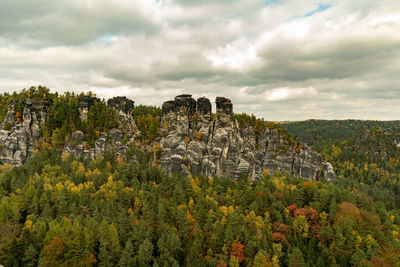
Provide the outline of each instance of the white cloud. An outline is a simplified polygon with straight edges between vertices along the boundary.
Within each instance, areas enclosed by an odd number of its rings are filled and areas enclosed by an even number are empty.
[[[286,87],[284,88],[276,88],[266,92],[266,99],[270,101],[277,101],[286,99],[290,98],[299,97],[310,95],[316,95],[317,91],[313,87],[301,88],[292,88]]]
[[[236,70],[241,70],[253,64],[257,61],[256,50],[255,46],[250,44],[244,39],[241,39],[236,41],[231,44],[227,44],[224,48],[218,48],[215,52],[215,50],[205,55],[208,60],[211,61],[213,66],[220,67],[225,67],[229,69]]]

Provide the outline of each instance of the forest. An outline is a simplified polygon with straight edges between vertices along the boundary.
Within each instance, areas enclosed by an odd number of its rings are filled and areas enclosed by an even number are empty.
[[[130,152],[125,161],[108,151],[103,158],[91,159],[77,158],[67,153],[60,153],[62,146],[70,137],[72,131],[78,129],[85,133],[85,140],[90,147],[100,132],[115,127],[117,120],[116,113],[101,100],[90,113],[87,121],[81,121],[76,111],[78,95],[73,93],[57,94],[44,87],[38,87],[11,94],[0,94],[0,118],[6,116],[8,101],[35,97],[44,97],[52,99],[46,124],[42,126],[43,137],[37,144],[33,157],[21,166],[0,165],[0,265],[8,266],[254,266],[400,266],[400,150],[393,142],[392,135],[384,131],[390,127],[393,133],[400,133],[400,122],[358,121],[310,121],[273,124],[245,114],[235,114],[240,126],[252,125],[256,132],[265,127],[275,127],[292,140],[307,142],[333,164],[338,177],[336,181],[309,181],[265,170],[263,179],[253,182],[244,175],[236,180],[228,177],[172,176],[163,175],[156,151],[143,149],[140,144],[151,144],[158,136],[161,112],[160,108],[141,105],[135,107],[132,112],[141,134],[137,136],[137,142],[130,144]]]

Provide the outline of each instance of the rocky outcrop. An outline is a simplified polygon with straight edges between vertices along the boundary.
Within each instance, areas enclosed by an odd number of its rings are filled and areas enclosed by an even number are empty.
[[[394,130],[388,128],[384,130],[379,129],[375,128],[376,129],[365,129],[355,137],[353,139],[349,144],[351,147],[350,149],[357,151],[359,153],[365,154],[366,153],[374,155],[376,160],[384,159],[390,157],[394,158],[398,157],[398,153],[400,146],[400,134]]]
[[[250,127],[240,129],[238,124],[234,117],[232,101],[223,97],[216,97],[216,114],[212,114],[212,106],[210,100],[203,97],[196,100],[189,95],[179,95],[173,100],[165,102],[162,107],[162,114],[160,131],[158,140],[162,149],[160,161],[163,169],[167,174],[179,173],[185,175],[193,174],[207,176],[228,176],[237,178],[243,175],[250,176],[253,180],[260,179],[267,169],[271,174],[278,171],[294,176],[315,180],[324,177],[330,181],[336,178],[332,165],[328,163],[324,163],[321,156],[303,144],[292,144],[279,129],[267,128],[257,133]],[[46,99],[26,99],[22,102],[11,102],[8,107],[8,111],[3,121],[0,125],[0,139],[1,151],[0,162],[15,165],[23,164],[28,157],[32,155],[35,142],[41,137],[41,124],[45,125],[50,102]],[[93,158],[102,157],[108,149],[116,156],[124,158],[128,149],[129,140],[134,140],[134,133],[138,133],[135,122],[131,114],[135,103],[125,97],[115,97],[107,101],[108,106],[114,109],[118,113],[119,127],[106,132],[102,132],[91,147],[84,140],[84,135],[80,130],[72,133],[70,139],[66,141],[63,151],[78,157]],[[78,109],[81,119],[85,120],[90,109],[99,99],[89,96],[83,96],[78,99]]]
[[[107,105],[122,113],[126,115],[131,113],[134,107],[134,101],[131,100],[124,96],[120,96],[109,99],[107,102]]]
[[[400,134],[396,133],[396,132],[389,128],[388,128],[384,130],[384,134],[393,141],[394,145],[398,148],[400,148]]]
[[[117,112],[119,123],[124,133],[128,134],[129,136],[134,132],[137,127],[134,120],[132,116],[132,112],[134,107],[134,101],[122,96],[118,96],[110,99],[107,101],[107,105],[112,108]]]
[[[32,155],[35,142],[37,142],[41,135],[40,128],[42,124],[44,125],[46,121],[48,109],[50,105],[49,99],[26,99],[22,102],[14,101],[10,102],[6,116],[0,126],[0,139],[1,151],[0,162],[15,165],[20,165],[25,163],[26,159]],[[16,112],[16,105],[19,104],[23,107],[22,112]]]
[[[41,136],[41,125],[45,125],[50,104],[49,99],[26,99],[23,101],[10,101],[7,112],[0,126],[0,147],[1,151],[0,160],[1,164],[7,163],[15,166],[24,164],[27,158],[33,154],[34,146]],[[74,132],[64,146],[64,151],[69,152],[78,157],[81,155],[92,158],[103,156],[106,150],[112,151],[116,157],[120,156],[123,158],[128,147],[122,144],[123,136],[131,137],[136,126],[131,114],[134,102],[124,97],[114,97],[108,101],[108,105],[117,112],[119,121],[120,129],[114,129],[100,134],[93,147],[88,147],[83,140],[83,133],[79,131]],[[81,119],[86,120],[90,108],[100,99],[89,96],[83,96],[78,99],[78,111]],[[17,113],[17,105],[23,109]]]
[[[99,99],[95,97],[89,96],[80,96],[78,100],[78,107],[79,115],[82,121],[87,120],[87,115],[92,105],[93,106],[97,101],[98,103]]]
[[[95,159],[98,157],[103,157],[105,152],[108,150],[112,152],[115,157],[120,157],[125,158],[126,151],[129,149],[127,145],[122,142],[124,137],[130,138],[137,127],[131,114],[134,107],[134,101],[133,101],[125,97],[120,96],[109,99],[106,104],[117,112],[120,129],[112,129],[109,131],[100,133],[98,138],[95,142],[93,147],[89,147],[84,141],[84,134],[80,131],[76,131],[71,134],[71,139],[67,141],[64,147],[64,152],[67,152],[77,157],[83,156],[85,158]]]
[[[229,99],[222,97],[216,97],[216,116],[211,115],[211,102],[205,98],[201,98],[196,101],[189,95],[179,95],[174,100],[168,101],[163,104],[162,130],[160,131],[162,148],[161,163],[163,169],[167,174],[179,173],[183,175],[195,174],[205,176],[228,176],[237,178],[243,175],[250,176],[254,180],[261,178],[267,169],[271,174],[277,171],[290,175],[315,180],[324,177],[330,181],[336,178],[332,165],[328,163],[324,163],[321,156],[303,144],[291,144],[278,129],[265,128],[257,135],[252,128],[239,129],[238,123],[233,116],[233,105]]]
[[[99,138],[95,142],[93,147],[89,147],[84,141],[84,134],[80,131],[76,131],[72,133],[69,141],[65,144],[63,152],[67,152],[76,157],[81,157],[95,159],[99,157],[103,157],[106,151],[108,150],[113,153],[116,158],[118,157],[125,158],[125,155],[129,148],[127,145],[122,144],[123,134],[119,129],[113,129],[108,132],[104,132],[100,133]]]

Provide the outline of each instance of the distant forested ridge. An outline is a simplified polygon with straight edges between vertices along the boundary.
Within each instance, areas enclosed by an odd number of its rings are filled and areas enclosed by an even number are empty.
[[[324,146],[341,142],[358,134],[365,130],[378,128],[383,130],[390,129],[395,132],[400,133],[400,121],[388,121],[366,120],[306,120],[308,121],[287,122],[279,124],[291,133],[295,139],[305,142],[309,145],[318,150]]]
[[[398,209],[400,206],[399,188],[400,166],[400,121],[370,121],[352,120],[336,121],[310,120],[308,121],[282,124],[287,130],[292,132],[296,139],[308,142],[329,161],[335,166],[335,170],[339,178],[339,182],[346,184],[354,190],[360,190],[366,192],[389,208],[394,208]]]

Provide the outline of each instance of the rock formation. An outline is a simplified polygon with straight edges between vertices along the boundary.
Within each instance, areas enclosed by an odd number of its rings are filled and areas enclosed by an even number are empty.
[[[189,95],[179,95],[173,100],[165,102],[162,107],[162,114],[160,131],[158,141],[162,149],[160,161],[163,169],[167,174],[179,173],[183,175],[226,176],[237,178],[243,175],[249,176],[254,180],[259,179],[267,169],[272,174],[277,171],[290,175],[315,180],[322,178],[332,180],[336,178],[332,165],[328,163],[324,163],[321,155],[313,151],[304,144],[293,144],[277,129],[267,127],[257,134],[252,127],[240,129],[233,113],[233,105],[229,99],[222,97],[216,97],[216,114],[212,114],[212,106],[209,99],[203,97],[196,100]],[[40,126],[45,124],[50,103],[47,99],[26,99],[22,102],[11,102],[8,107],[8,111],[3,121],[0,125],[0,139],[1,151],[0,162],[15,165],[23,164],[28,157],[32,155],[35,142],[41,137]],[[93,159],[104,156],[105,151],[110,150],[116,156],[124,157],[128,149],[126,141],[132,139],[137,127],[131,114],[135,103],[125,97],[114,97],[106,103],[118,113],[119,128],[100,133],[93,146],[89,147],[84,141],[84,134],[80,131],[73,132],[70,139],[64,145],[64,152],[68,152],[77,157],[81,156]],[[78,98],[78,109],[81,119],[86,121],[89,110],[99,99],[88,96]],[[19,109],[23,107],[21,112],[16,112],[17,104]]]
[[[201,98],[196,101],[189,95],[179,95],[173,100],[163,103],[163,116],[161,124],[161,144],[162,148],[161,163],[163,169],[167,174],[179,173],[183,175],[194,174],[206,176],[227,176],[238,178],[243,174],[250,176],[254,180],[261,178],[266,169],[272,174],[277,171],[290,175],[315,180],[325,177],[327,179],[332,180],[336,178],[332,165],[322,161],[322,156],[313,151],[304,144],[292,144],[276,129],[265,128],[258,136],[252,128],[239,129],[238,123],[233,116],[233,105],[229,99],[222,97],[216,97],[216,116],[211,115],[211,102],[205,98]]]
[[[134,106],[134,101],[131,100],[125,97],[118,96],[108,100],[106,104],[117,112],[119,124],[121,129],[112,129],[109,131],[100,133],[99,137],[95,142],[94,147],[86,147],[83,141],[84,134],[80,131],[76,131],[71,134],[71,139],[64,145],[64,152],[68,152],[77,157],[81,156],[93,159],[104,156],[105,151],[109,150],[113,152],[115,156],[124,158],[126,152],[129,148],[124,144],[121,143],[125,135],[129,138],[136,127],[134,120],[131,114]],[[94,103],[91,99],[90,102],[86,100],[86,103]]]
[[[107,101],[107,105],[122,113],[126,115],[131,113],[134,107],[134,101],[131,100],[124,96],[118,96],[113,98],[112,98]]]
[[[134,120],[132,116],[132,112],[134,107],[134,101],[131,100],[125,97],[120,96],[109,99],[107,102],[107,105],[112,108],[117,112],[118,116],[119,123],[123,129],[124,133],[131,135],[134,131],[137,128]]]
[[[97,101],[98,103],[99,99],[94,97],[88,96],[80,96],[78,100],[78,109],[80,117],[82,121],[87,120],[87,114],[89,111],[91,106],[93,106]]]
[[[119,129],[113,129],[108,132],[104,132],[100,133],[99,138],[95,142],[94,147],[86,147],[83,140],[84,134],[80,131],[76,131],[72,133],[69,141],[65,144],[63,152],[67,152],[76,157],[82,156],[86,158],[96,159],[98,157],[103,157],[107,150],[112,151],[115,157],[120,157],[124,158],[127,151],[129,149],[128,146],[122,144],[123,134]]]
[[[41,135],[40,129],[41,125],[46,123],[47,113],[50,103],[47,99],[25,99],[22,103],[15,101],[10,102],[6,116],[0,126],[0,141],[1,149],[0,162],[15,165],[20,165],[25,163],[26,159],[32,155],[35,143]],[[23,108],[20,115],[15,112],[17,103],[22,104]],[[17,114],[19,118],[15,118]]]

